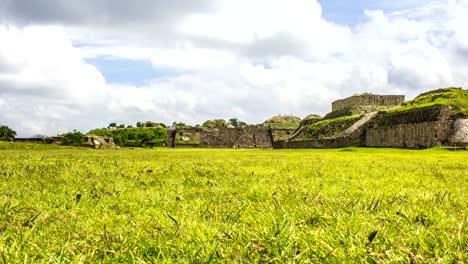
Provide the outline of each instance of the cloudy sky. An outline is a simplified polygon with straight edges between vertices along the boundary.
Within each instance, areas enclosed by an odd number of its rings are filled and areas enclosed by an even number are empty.
[[[134,124],[138,121],[151,120],[170,124],[174,121],[196,124],[208,119],[236,117],[250,123],[259,123],[275,114],[291,114],[303,117],[311,113],[323,114],[329,111],[331,101],[358,93],[405,94],[410,99],[422,91],[447,86],[468,87],[468,0],[400,0],[384,1],[362,0],[148,0],[0,0],[0,124],[14,128],[21,137],[39,134],[53,135],[75,129],[85,132],[93,128],[106,126],[111,122]]]

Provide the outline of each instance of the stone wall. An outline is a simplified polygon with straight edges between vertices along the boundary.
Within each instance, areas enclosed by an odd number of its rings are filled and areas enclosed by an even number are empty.
[[[15,138],[14,141],[17,142],[21,142],[34,143],[38,143],[45,144],[46,142],[46,138]]]
[[[297,130],[298,129],[271,129],[271,130],[273,141],[286,140],[290,138]]]
[[[171,148],[178,147],[185,147],[189,148],[198,147],[200,146],[200,133],[201,133],[203,129],[201,128],[194,128],[174,129],[170,128],[168,129],[167,130],[167,147]]]
[[[273,148],[273,138],[271,130],[272,129],[259,127],[251,127],[247,128],[228,128],[210,129],[202,128],[180,129],[175,130],[171,129],[168,129],[168,141],[167,146],[172,148],[175,147],[190,147],[213,148]]]
[[[371,122],[366,130],[365,141],[365,145],[369,147],[386,147],[409,148],[427,148],[441,145],[447,143],[452,133],[452,127],[453,121],[450,116],[451,112],[451,107],[444,105],[437,105],[435,106],[398,112],[379,113]]]
[[[468,146],[468,119],[456,119],[453,125],[453,133],[449,141],[451,145],[462,146]]]
[[[369,147],[384,147],[407,148],[427,148],[441,145],[447,142],[451,134],[453,121],[449,120],[444,120],[442,121],[429,122],[410,124],[405,124],[383,127],[369,128],[366,130],[365,145]]]
[[[404,102],[405,98],[403,95],[377,95],[365,94],[363,95],[358,95],[349,97],[345,99],[338,100],[332,103],[332,112],[352,107],[357,106],[382,105],[383,106],[396,106],[400,105]]]
[[[113,138],[103,137],[91,135],[87,135],[89,136],[85,136],[84,141],[82,144],[83,147],[93,148],[97,149],[101,149],[105,148],[112,149],[118,148],[118,146],[114,144]]]
[[[356,106],[345,108],[335,111],[331,112],[327,114],[323,117],[324,120],[329,119],[333,119],[346,116],[361,115],[369,114],[371,113],[385,111],[390,109],[388,108],[393,108],[390,106],[366,105],[368,106]]]
[[[433,122],[437,121],[450,119],[451,109],[449,106],[443,105],[434,106],[398,112],[389,112],[379,113],[376,118],[374,118],[372,126],[379,126],[377,127],[386,126],[390,126],[408,124],[412,124],[429,122]]]
[[[203,130],[200,134],[200,147],[209,148],[272,148],[272,138],[271,129],[265,128],[227,128],[223,129],[209,129]]]

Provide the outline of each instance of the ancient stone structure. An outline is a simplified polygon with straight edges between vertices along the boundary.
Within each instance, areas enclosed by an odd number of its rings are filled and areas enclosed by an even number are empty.
[[[172,148],[177,147],[190,147],[213,148],[272,148],[273,137],[271,129],[262,127],[249,127],[245,128],[219,128],[215,129],[201,128],[173,129],[168,129],[168,141],[167,146]]]
[[[332,107],[333,111],[321,119],[312,115],[302,121],[299,129],[278,129],[262,127],[208,129],[204,128],[174,129],[168,129],[168,147],[236,148],[273,148],[277,149],[290,148],[340,148],[353,146],[411,148],[425,148],[437,146],[450,146],[468,148],[468,119],[455,118],[451,107],[446,105],[437,105],[407,110],[392,108],[402,104],[405,96],[397,95],[377,95],[365,94],[358,96],[354,96],[333,102]]]
[[[372,147],[383,147],[406,148],[425,148],[439,146],[446,142],[451,134],[449,128],[452,122],[425,122],[423,123],[409,124],[381,127],[375,128],[371,128],[366,131],[366,137],[365,146]]]
[[[274,148],[335,148],[355,146],[380,147],[413,148],[424,148],[440,146],[468,147],[468,119],[457,119],[451,116],[452,110],[450,106],[444,105],[433,106],[403,111],[388,111],[376,112],[364,115],[357,119],[353,118],[342,120],[338,119],[321,128],[314,128],[313,132],[309,131],[309,138],[301,138],[300,134],[304,135],[307,131],[307,127],[300,128],[293,137],[283,142],[278,142],[274,144]]]
[[[453,127],[453,133],[449,140],[449,143],[456,146],[468,146],[468,119],[458,119],[454,122]]]
[[[366,131],[365,142],[365,146],[374,147],[420,148],[425,148],[448,144],[448,141],[453,132],[452,127],[454,120],[450,118],[451,109],[449,106],[441,105],[436,106],[399,112],[382,113],[369,123],[369,127]]]
[[[111,138],[95,136],[96,135],[89,135],[84,138],[84,141],[82,145],[84,147],[94,148],[98,149],[103,148],[118,148],[118,146],[114,144],[113,139]]]
[[[332,104],[332,112],[338,111],[344,109],[357,106],[398,106],[402,104],[405,100],[405,96],[401,95],[382,95],[365,94],[361,95],[357,95],[349,97],[348,98],[335,101]]]

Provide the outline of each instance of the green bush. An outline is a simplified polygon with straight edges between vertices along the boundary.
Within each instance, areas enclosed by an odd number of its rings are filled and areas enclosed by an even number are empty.
[[[225,120],[221,119],[217,119],[213,120],[208,120],[203,123],[202,126],[208,128],[224,128],[228,127],[228,123]]]
[[[78,131],[73,131],[75,132],[70,132],[62,135],[62,139],[63,145],[74,146],[79,146],[83,144],[85,136],[84,134]]]
[[[112,137],[115,144],[124,147],[145,147],[164,146],[167,139],[167,135],[166,128],[160,127],[135,127],[129,128],[107,129],[105,128],[92,130],[87,133],[91,134],[104,137]]]
[[[7,126],[0,126],[0,140],[14,140],[16,136],[16,131],[13,130]]]

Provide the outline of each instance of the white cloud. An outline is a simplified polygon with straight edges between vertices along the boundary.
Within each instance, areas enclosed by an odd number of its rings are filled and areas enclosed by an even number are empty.
[[[78,52],[60,27],[29,27],[20,29],[13,27],[0,27],[0,36],[4,41],[0,42],[0,56],[4,68],[0,72],[0,98],[6,107],[1,121],[14,124],[17,129],[21,134],[52,133],[58,130],[63,131],[76,124],[83,124],[86,120],[74,120],[70,117],[86,119],[89,114],[87,110],[89,106],[93,106],[104,102],[108,92],[103,76],[94,66],[84,63]]]
[[[159,49],[154,52],[151,58],[151,61],[154,67],[159,68],[172,68],[182,70],[204,70],[230,66],[236,62],[236,57],[233,53],[226,51],[214,49],[207,49],[195,48],[188,45],[188,46],[176,49]]]
[[[203,10],[177,12],[177,20],[164,18],[164,27],[156,26],[158,20],[152,20],[149,16],[143,21],[133,23],[129,17],[121,24],[111,25],[92,20],[93,28],[87,25],[90,18],[74,17],[59,26],[0,26],[0,104],[3,113],[0,122],[11,125],[23,135],[42,134],[54,134],[74,129],[85,131],[114,121],[129,124],[137,121],[152,120],[168,123],[180,121],[192,124],[200,123],[209,118],[226,118],[235,117],[256,124],[276,114],[292,114],[303,116],[312,113],[324,114],[329,111],[331,100],[361,92],[388,93],[405,93],[410,97],[422,91],[443,86],[468,86],[468,33],[466,28],[468,8],[467,1],[452,1],[448,3],[437,1],[422,4],[415,9],[398,11],[389,14],[381,11],[367,11],[368,21],[354,28],[335,25],[322,18],[320,5],[316,1],[296,0],[287,2],[276,0],[234,1],[222,0],[207,4]],[[107,83],[101,73],[93,66],[86,63],[84,59],[108,57],[150,61],[157,71],[169,69],[177,74],[162,77],[142,86]],[[26,15],[19,12],[23,22]],[[46,19],[44,14],[38,21]]]
[[[440,51],[425,41],[421,40],[411,41],[401,49],[395,52],[390,58],[391,69],[389,73],[398,84],[409,89],[413,88],[420,89],[426,87],[447,87],[453,82],[450,65]]]

